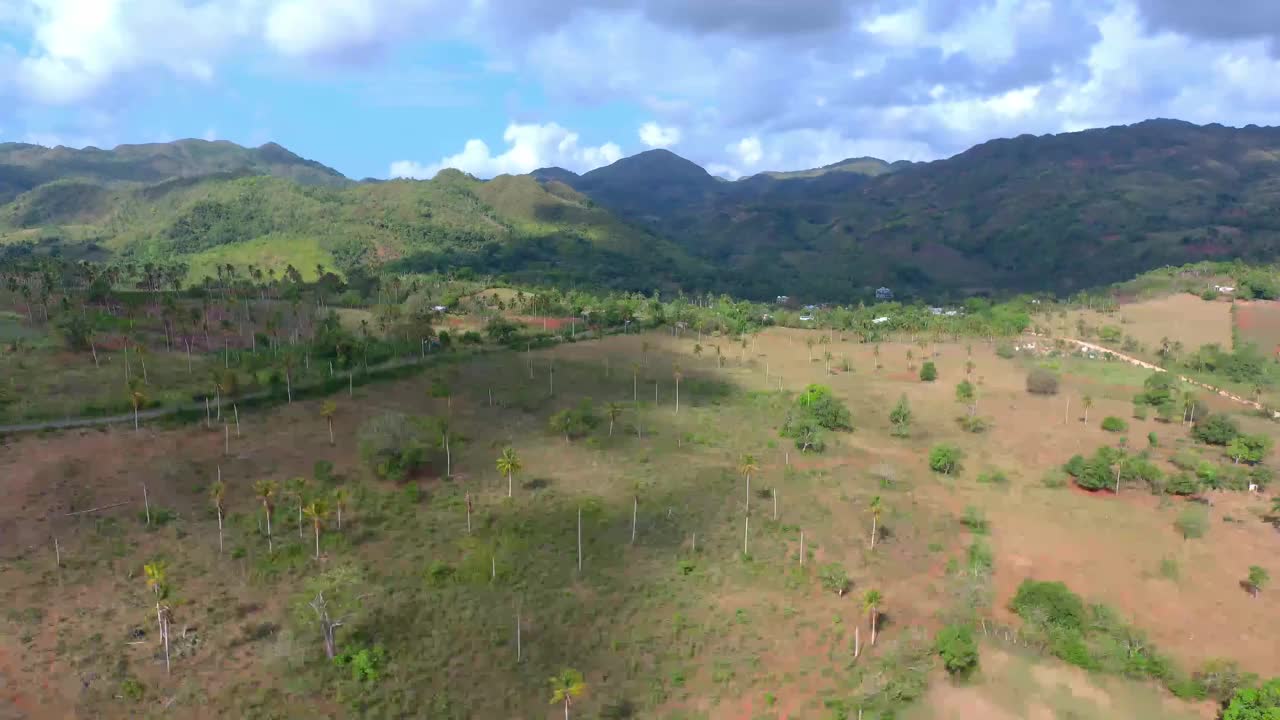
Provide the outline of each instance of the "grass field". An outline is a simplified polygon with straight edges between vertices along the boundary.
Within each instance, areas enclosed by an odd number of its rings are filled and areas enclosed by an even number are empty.
[[[1263,354],[1274,358],[1280,349],[1280,301],[1244,301],[1235,303],[1235,327],[1242,341],[1256,344]]]
[[[1098,366],[1064,366],[1063,390],[1052,398],[1026,395],[1024,361],[1000,359],[986,344],[931,346],[940,379],[924,384],[906,364],[910,345],[884,343],[877,372],[872,347],[834,338],[831,363],[809,359],[805,331],[773,329],[743,351],[725,341],[724,361],[666,333],[624,336],[527,353],[493,353],[449,371],[450,398],[430,397],[431,375],[361,389],[337,399],[336,446],[330,447],[318,402],[302,402],[244,417],[245,429],[223,456],[224,433],[195,426],[21,437],[0,448],[1,603],[9,609],[0,630],[0,694],[21,712],[127,718],[175,713],[184,717],[558,717],[545,680],[565,666],[583,671],[589,689],[574,709],[577,717],[826,718],[831,700],[851,698],[907,667],[929,667],[929,638],[955,602],[947,566],[974,537],[959,518],[972,506],[985,514],[994,555],[991,618],[1012,624],[1007,602],[1023,578],[1062,580],[1085,597],[1114,607],[1189,670],[1208,657],[1228,657],[1265,676],[1280,673],[1273,635],[1280,607],[1238,587],[1249,565],[1261,564],[1280,577],[1280,535],[1259,520],[1265,500],[1226,492],[1215,498],[1214,523],[1204,539],[1183,541],[1172,524],[1183,503],[1127,488],[1118,496],[1044,486],[1040,477],[1073,455],[1118,440],[1096,424],[1106,414],[1129,418],[1129,397],[1098,390],[1141,383],[1141,377]],[[986,647],[980,684],[956,689],[937,676],[914,717],[1198,717],[1202,711],[1145,686],[1086,677],[1060,665]],[[353,439],[364,420],[390,410],[450,418],[453,476],[445,480],[438,453],[429,472],[402,486],[371,479]],[[339,635],[341,647],[382,647],[386,657],[376,681],[360,681],[324,662],[306,587],[320,573],[349,563],[359,567],[367,594]],[[276,553],[268,554],[254,481],[312,475],[317,460],[333,464],[312,487],[347,486],[355,495],[341,531],[326,523],[319,564],[310,559],[313,537],[284,497],[274,511]],[[802,454],[777,434],[794,393],[812,381],[825,383],[850,405],[856,430],[831,436],[825,454]],[[177,625],[193,627],[166,677],[141,566],[158,557],[168,562]],[[547,428],[548,416],[588,398],[625,404],[611,437],[605,425],[572,443]],[[1158,433],[1157,463],[1190,444],[1185,427],[1133,419],[1124,437],[1132,448]],[[972,360],[978,412],[993,424],[984,436],[962,432],[954,389]],[[881,638],[854,661],[854,627],[867,645],[866,614],[856,599],[871,587],[883,592]],[[219,556],[215,518],[204,492],[219,470],[229,486],[226,552]],[[944,440],[962,448],[961,469],[950,476],[928,471],[928,448]],[[892,437],[887,409],[905,395],[917,416],[910,438]],[[842,597],[821,588],[817,569],[833,561],[848,569],[852,592]],[[522,458],[512,497],[493,460],[509,444]],[[880,544],[870,549],[871,497],[884,501]],[[141,484],[165,522],[148,530],[141,519]],[[749,494],[736,468],[744,452],[760,458]],[[1095,393],[1087,424],[1065,402]],[[1004,470],[1007,483],[976,483],[979,472]],[[122,501],[130,503],[85,515],[65,514]],[[955,715],[956,707],[985,708],[989,715]],[[576,549],[581,511],[581,571]]]
[[[1143,346],[1143,356],[1152,356],[1164,338],[1181,342],[1186,350],[1193,350],[1205,344],[1217,343],[1226,350],[1232,347],[1231,303],[1224,301],[1206,301],[1194,295],[1182,293],[1121,305],[1116,312],[1107,314],[1089,310],[1076,310],[1068,312],[1065,318],[1056,317],[1045,320],[1055,334],[1077,337],[1077,323],[1082,320],[1096,333],[1098,328],[1113,326],[1126,336],[1132,337]]]

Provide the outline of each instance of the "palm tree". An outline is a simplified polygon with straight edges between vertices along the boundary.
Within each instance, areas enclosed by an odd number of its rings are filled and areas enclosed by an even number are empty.
[[[320,561],[320,528],[323,521],[329,515],[329,509],[323,501],[318,499],[313,499],[303,510],[307,518],[311,520],[314,528],[315,550],[314,560]]]
[[[134,413],[135,432],[139,430],[139,413],[140,407],[146,403],[147,397],[139,385],[135,381],[132,385],[130,391],[130,398]]]
[[[266,525],[269,548],[269,553],[273,551],[273,544],[271,522],[274,500],[278,492],[278,483],[272,480],[261,480],[256,482],[254,486],[255,492],[261,501],[263,505],[266,517]]]
[[[871,548],[874,549],[877,540],[878,532],[878,523],[883,511],[882,501],[880,496],[877,495],[872,498],[869,504],[869,509],[872,519],[871,544]]]
[[[678,413],[679,409],[679,392],[680,380],[684,377],[678,364],[673,369],[673,375],[675,382],[675,412]]]
[[[863,597],[863,606],[869,617],[871,633],[871,644],[874,645],[876,641],[878,613],[877,607],[882,603],[883,598],[881,593],[875,589],[868,589]]]
[[[337,529],[341,531],[343,523],[343,515],[345,511],[349,506],[351,501],[351,493],[346,487],[340,486],[333,490],[331,496],[331,502],[333,507],[336,512],[337,524]]]
[[[649,351],[651,348],[651,344],[647,341],[642,341],[641,346],[642,355],[642,359],[646,367],[648,366],[648,360],[647,356]]]
[[[874,367],[878,371],[881,367],[880,357],[881,353],[880,345],[876,344],[873,348]]]
[[[912,350],[909,349],[906,351],[907,367],[908,370],[914,370],[914,354]]]
[[[168,591],[165,567],[161,561],[153,561],[144,565],[144,572],[147,586],[155,595],[157,600],[156,606],[158,629],[164,646],[166,663],[166,672],[169,672],[169,640],[168,623],[169,611],[167,606],[162,602]]]
[[[811,362],[813,361],[813,348],[815,343],[813,338],[811,337],[805,340],[805,343],[808,350],[808,361]]]
[[[623,408],[619,403],[613,402],[608,402],[605,407],[605,413],[609,421],[609,436],[612,437],[616,419],[622,414]]]
[[[639,363],[632,363],[631,367],[633,371],[633,403],[638,405],[638,374],[640,367]]]
[[[513,447],[508,447],[503,450],[496,463],[496,467],[499,472],[507,477],[509,482],[509,488],[508,497],[512,497],[513,493],[513,476],[522,469],[522,465],[516,452]]]
[[[750,480],[752,474],[759,471],[759,463],[755,456],[751,454],[744,454],[739,462],[738,471],[745,479],[746,495],[746,507],[749,513],[750,489]]]
[[[223,526],[224,504],[226,489],[225,483],[220,479],[214,482],[210,487],[209,494],[217,516],[218,528],[219,549],[220,555],[223,551]]]
[[[322,405],[320,411],[321,417],[325,419],[328,427],[330,447],[335,445],[334,426],[334,416],[337,410],[336,402],[327,399]]]
[[[307,484],[306,478],[299,476],[286,480],[285,490],[294,501],[297,508],[298,529],[300,538],[303,536],[303,508]]]
[[[582,695],[587,687],[582,674],[577,670],[565,668],[556,676],[549,679],[553,692],[550,704],[563,703],[566,720],[569,720],[572,700]]]
[[[1088,419],[1088,412],[1093,404],[1093,398],[1089,395],[1084,395],[1082,399],[1082,403],[1084,410],[1083,422],[1087,425]]]
[[[976,367],[975,363],[971,360],[966,360],[965,366],[966,376],[971,375],[973,371]]]

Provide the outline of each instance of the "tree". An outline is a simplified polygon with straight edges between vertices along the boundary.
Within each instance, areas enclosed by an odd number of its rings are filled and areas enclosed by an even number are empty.
[[[975,403],[976,392],[973,384],[967,380],[963,380],[955,387],[955,394],[957,402],[968,405],[968,412],[971,417],[976,413],[976,401]]]
[[[522,469],[521,462],[514,448],[508,446],[501,453],[496,462],[496,468],[502,475],[506,476],[509,482],[509,488],[508,497],[512,497],[513,493],[513,481],[514,475]]]
[[[359,610],[366,595],[367,583],[361,572],[353,565],[343,564],[328,569],[312,577],[305,582],[304,589],[294,602],[294,611],[299,620],[305,623],[316,622],[321,629],[327,658],[333,660],[338,654],[336,635],[337,629],[347,624],[352,614]]]
[[[864,609],[868,614],[871,632],[871,644],[875,645],[877,633],[878,609],[883,600],[882,594],[876,589],[869,589],[864,594],[862,599]]]
[[[1192,434],[1198,441],[1208,444],[1226,446],[1240,433],[1238,425],[1229,417],[1225,415],[1215,414],[1202,419],[1196,422]]]
[[[609,425],[609,436],[612,437],[615,423],[618,418],[623,412],[623,408],[621,404],[614,402],[608,402],[605,407],[605,414],[608,419]]]
[[[303,509],[307,487],[307,479],[298,475],[289,479],[285,482],[284,489],[286,493],[296,504],[298,528],[300,539],[303,535]]]
[[[750,496],[750,480],[752,474],[759,471],[759,463],[755,456],[751,454],[744,454],[739,462],[738,471],[745,479],[746,495],[746,507],[749,512]]]
[[[1247,578],[1247,583],[1252,595],[1256,598],[1269,580],[1269,574],[1267,570],[1260,566],[1254,565],[1250,566]]]
[[[573,699],[579,697],[584,694],[587,688],[583,675],[577,670],[565,668],[558,675],[549,679],[553,693],[549,704],[558,704],[563,703],[566,720],[570,719],[570,709]]]
[[[362,460],[377,477],[397,482],[405,479],[428,460],[428,447],[424,437],[424,427],[428,424],[426,419],[414,419],[402,413],[388,412],[374,417],[362,424],[358,434],[359,449]]]
[[[216,512],[218,527],[219,553],[223,553],[223,526],[224,504],[226,489],[225,484],[220,478],[210,485],[209,494],[211,502]]]
[[[966,376],[971,376],[973,371],[976,367],[975,363],[971,360],[966,360],[965,364],[965,368]]]
[[[819,573],[819,577],[823,587],[828,591],[835,592],[838,596],[842,597],[848,589],[850,585],[850,580],[844,567],[836,563],[831,563],[822,567]]]
[[[935,445],[930,451],[929,458],[929,466],[933,471],[949,475],[959,466],[959,462],[962,456],[961,450],[956,446],[949,444]]]
[[[341,486],[333,489],[331,495],[331,502],[332,506],[336,512],[337,528],[340,532],[342,530],[344,513],[351,503],[351,492],[345,487]]]
[[[319,561],[320,557],[320,531],[322,522],[328,517],[330,511],[327,505],[321,499],[314,499],[303,508],[303,512],[312,523],[314,532],[315,548],[314,560]]]
[[[893,408],[890,413],[889,418],[893,427],[892,434],[897,437],[905,437],[909,435],[909,430],[912,419],[912,413],[905,394],[902,394]]]
[[[269,553],[273,551],[273,545],[271,521],[274,503],[275,498],[278,492],[278,484],[272,480],[261,480],[256,482],[254,486],[255,492],[263,505],[266,518],[266,526],[269,548]]]
[[[1223,713],[1222,720],[1275,720],[1280,717],[1280,677],[1269,680],[1260,687],[1246,687],[1238,689]]]
[[[678,413],[679,409],[679,402],[680,394],[679,396],[680,382],[683,377],[680,367],[677,365],[673,370],[673,376],[675,383],[675,412]]]
[[[1083,421],[1086,425],[1088,421],[1088,411],[1093,405],[1093,400],[1091,396],[1086,394],[1082,399],[1082,405],[1084,410]]]
[[[331,400],[327,400],[322,403],[320,413],[322,418],[326,420],[329,434],[329,442],[330,446],[335,446],[334,423],[334,416],[337,410],[337,406],[335,402]]]
[[[935,650],[942,659],[945,668],[949,674],[959,677],[967,676],[977,667],[979,658],[977,644],[973,637],[972,629],[968,626],[954,624],[943,627],[938,633],[935,639]]]
[[[1101,422],[1101,427],[1104,431],[1116,433],[1123,432],[1128,429],[1127,423],[1121,418],[1114,416],[1108,416]]]
[[[936,366],[933,361],[925,361],[922,365],[919,374],[920,380],[926,382],[934,382],[937,378],[937,371]]]
[[[166,663],[166,673],[170,670],[169,636],[169,621],[171,617],[171,612],[165,600],[169,592],[166,569],[162,561],[153,561],[144,565],[144,575],[147,588],[154,593],[156,600],[156,608],[158,629],[163,645]]]
[[[144,392],[135,380],[131,385],[130,390],[130,400],[133,408],[135,431],[139,430],[139,410],[146,403],[147,399]]]
[[[1201,508],[1189,506],[1182,511],[1175,520],[1175,526],[1185,539],[1200,538],[1208,531],[1208,516],[1206,511]]]
[[[1057,394],[1059,387],[1059,379],[1057,375],[1051,371],[1043,368],[1035,368],[1028,375],[1026,381],[1026,388],[1029,393],[1039,395],[1053,395]]]
[[[877,495],[871,498],[868,507],[872,519],[871,542],[871,549],[874,549],[877,541],[879,532],[878,523],[883,511],[883,507],[881,497]]]
[[[1242,435],[1235,436],[1228,444],[1227,453],[1233,459],[1236,465],[1243,461],[1249,464],[1255,464],[1261,462],[1272,447],[1272,440],[1266,435]]]

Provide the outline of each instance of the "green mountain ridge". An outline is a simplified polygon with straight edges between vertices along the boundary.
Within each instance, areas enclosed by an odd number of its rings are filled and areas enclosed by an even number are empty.
[[[397,180],[357,183],[271,143],[255,149],[193,140],[101,150],[0,144],[0,252],[55,252],[93,259],[187,259],[195,276],[220,261],[309,270],[318,263],[347,272],[374,267],[497,274],[529,282],[594,285],[616,288],[715,291],[761,300],[781,294],[818,301],[847,302],[871,298],[874,288],[886,284],[901,297],[945,298],[1024,291],[1069,292],[1123,280],[1153,268],[1208,259],[1274,260],[1280,256],[1280,129],[1156,121],[1053,135],[991,140],[949,158],[920,164],[855,157],[813,170],[759,174],[730,182],[667,150],[647,151],[580,175],[558,167],[484,181],[451,169],[428,181]]]

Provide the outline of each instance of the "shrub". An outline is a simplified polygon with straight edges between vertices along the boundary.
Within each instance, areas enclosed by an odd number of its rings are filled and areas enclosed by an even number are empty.
[[[889,418],[893,426],[892,435],[899,437],[905,437],[909,435],[909,429],[912,418],[912,412],[905,395],[903,393],[890,413]]]
[[[1250,464],[1255,464],[1261,462],[1272,447],[1272,442],[1270,438],[1264,435],[1246,435],[1240,434],[1230,440],[1227,449],[1227,454],[1237,463],[1244,462]]]
[[[422,422],[404,414],[392,412],[376,416],[363,424],[358,433],[360,455],[365,464],[380,478],[396,481],[402,481],[426,462],[428,458],[427,444],[423,440]]]
[[[1221,659],[1210,659],[1204,663],[1201,669],[1193,674],[1193,680],[1201,686],[1206,694],[1221,703],[1226,704],[1243,687],[1251,687],[1257,682],[1257,675],[1242,671],[1237,662]]]
[[[977,482],[987,484],[1007,485],[1009,481],[1005,473],[997,469],[989,470],[979,474],[977,478]]]
[[[1145,405],[1134,402],[1132,416],[1136,420],[1146,420],[1148,416],[1148,407]]]
[[[933,471],[949,475],[957,469],[962,455],[961,451],[958,447],[948,444],[939,444],[932,448],[929,455],[929,466]]]
[[[1050,628],[1077,632],[1083,629],[1086,618],[1085,606],[1082,599],[1066,587],[1064,583],[1056,581],[1038,581],[1027,579],[1021,583],[1010,606],[1012,610],[1025,620]]]
[[[1239,434],[1239,429],[1235,422],[1229,417],[1224,415],[1212,415],[1202,420],[1198,419],[1192,433],[1196,439],[1207,444],[1226,446]]]
[[[967,432],[975,434],[980,434],[985,432],[990,429],[990,421],[985,418],[976,415],[972,416],[961,416],[956,419],[961,429]]]
[[[1029,393],[1040,395],[1056,395],[1059,389],[1059,377],[1050,370],[1042,368],[1035,368],[1027,375],[1026,382],[1026,388]]]
[[[823,586],[828,591],[837,593],[839,596],[843,596],[848,589],[850,584],[849,578],[845,569],[837,563],[830,563],[822,567],[819,574],[820,579]]]
[[[974,506],[966,506],[960,522],[972,532],[976,534],[987,534],[989,527],[988,521],[981,509]]]
[[[549,421],[550,430],[564,435],[566,439],[581,437],[588,434],[600,424],[600,418],[595,415],[591,399],[585,397],[576,408],[566,409],[553,414]]]
[[[1246,687],[1237,690],[1222,715],[1222,720],[1272,720],[1280,715],[1280,677],[1269,680],[1260,687]]]
[[[935,648],[947,671],[954,676],[967,676],[977,667],[979,660],[978,648],[970,627],[962,625],[947,625],[939,631],[935,639]]]
[[[1069,476],[1064,470],[1057,468],[1050,468],[1042,477],[1041,482],[1046,488],[1055,489],[1060,488],[1065,486]]]
[[[1208,514],[1205,509],[1197,506],[1189,506],[1180,513],[1175,521],[1175,526],[1185,539],[1200,538],[1208,531]]]
[[[1113,432],[1122,432],[1127,430],[1128,426],[1126,422],[1120,418],[1113,416],[1107,416],[1101,423],[1101,427],[1104,431]]]
[[[1013,346],[1005,341],[996,345],[995,351],[998,357],[1006,359],[1012,359],[1016,353]]]
[[[807,387],[790,410],[781,430],[781,436],[793,439],[797,447],[805,451],[811,450],[821,452],[825,446],[822,430],[852,430],[851,416],[847,407],[833,395],[830,389],[824,386],[814,384]]]
[[[925,361],[922,365],[919,374],[920,380],[926,382],[931,382],[937,380],[937,371],[935,363],[932,361]]]
[[[1091,490],[1097,490],[1113,486],[1115,477],[1115,473],[1112,466],[1122,458],[1122,452],[1113,448],[1105,446],[1098,449],[1092,457],[1087,459],[1078,454],[1074,456],[1063,466],[1064,470],[1075,478],[1077,485],[1084,489]]]
[[[1148,445],[1152,448],[1156,448],[1159,444],[1158,435],[1154,432],[1149,432],[1147,436],[1148,441]]]

